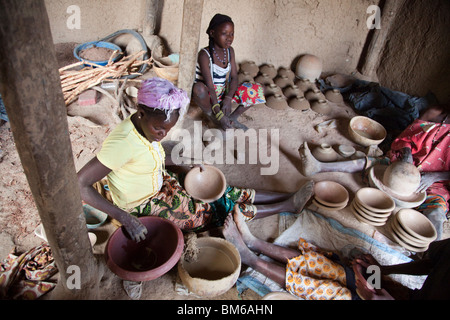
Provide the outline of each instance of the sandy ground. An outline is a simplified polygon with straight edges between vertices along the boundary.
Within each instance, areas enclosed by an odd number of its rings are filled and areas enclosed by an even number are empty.
[[[241,119],[243,123],[256,132],[270,134],[270,139],[263,136],[257,141],[260,153],[255,164],[249,164],[249,157],[259,150],[252,144],[238,156],[246,158],[246,164],[238,164],[236,158],[231,157],[234,163],[216,164],[224,173],[230,185],[283,192],[293,192],[300,188],[308,179],[300,173],[301,166],[298,150],[303,141],[308,141],[311,148],[324,142],[336,147],[340,144],[352,145],[358,150],[364,151],[363,147],[357,145],[348,138],[347,130],[348,122],[356,114],[347,104],[331,104],[333,112],[324,116],[311,111],[303,112],[291,109],[274,110],[262,104],[249,110]],[[40,219],[17,153],[9,123],[0,124],[0,173],[0,255],[1,260],[15,247],[17,252],[25,252],[43,241],[33,233],[40,223]],[[99,101],[96,105],[87,107],[78,106],[77,101],[68,107],[69,130],[76,169],[78,170],[98,152],[103,141],[115,125],[111,116],[111,102],[105,97],[100,97]],[[195,300],[203,298],[181,293],[177,288],[180,283],[175,267],[161,278],[143,283],[141,299],[164,300]],[[336,219],[344,225],[358,229],[373,237],[376,232],[386,235],[386,242],[390,242],[389,235],[385,227],[372,227],[358,222],[347,208],[339,211],[325,212],[308,202],[309,208]],[[105,273],[101,280],[100,299],[130,299],[123,288],[122,281],[105,267]],[[250,228],[256,236],[268,241],[273,241],[283,229],[279,229],[279,216],[274,216],[249,222]],[[349,190],[351,200],[356,191],[365,185],[360,174],[330,173],[324,173],[313,176],[314,181],[333,180],[342,184]],[[94,231],[98,238],[93,250],[98,260],[103,261],[103,254],[107,239],[115,228],[108,222]],[[235,286],[226,293],[212,299],[243,300],[262,299],[250,289],[239,295]],[[197,106],[191,106],[183,127],[193,133],[201,118]],[[313,128],[328,119],[336,119],[337,127],[329,128],[320,133]],[[279,155],[276,155],[277,147],[268,153],[259,144],[267,138],[275,147],[279,146]],[[261,175],[261,169],[273,165],[277,170],[272,175]],[[226,147],[226,141],[218,149],[225,156],[231,149]],[[204,134],[210,128],[204,121],[202,128]],[[44,299],[58,298],[49,293]],[[265,161],[264,156],[271,158],[269,164]],[[145,77],[153,75],[150,71]]]

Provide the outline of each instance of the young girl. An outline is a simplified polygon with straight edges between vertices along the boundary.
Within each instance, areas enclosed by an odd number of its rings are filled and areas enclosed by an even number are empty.
[[[137,217],[148,215],[154,215],[171,220],[184,231],[197,230],[209,225],[222,225],[228,213],[237,202],[247,219],[260,218],[281,212],[300,212],[312,193],[312,183],[305,184],[300,190],[293,194],[251,190],[228,186],[223,196],[213,203],[206,203],[193,199],[185,190],[179,180],[180,176],[166,170],[166,166],[173,166],[170,154],[166,155],[160,142],[185,112],[189,101],[186,92],[177,88],[168,81],[156,77],[143,81],[138,94],[138,110],[116,127],[105,140],[99,153],[78,172],[79,185],[82,198],[86,203],[104,212],[122,224],[132,238],[137,241],[144,240],[147,230]],[[105,190],[104,176],[109,190]],[[190,168],[184,168],[185,172]]]
[[[231,46],[234,39],[234,23],[230,17],[222,14],[216,14],[212,19],[206,32],[209,37],[209,45],[201,50],[198,55],[198,61],[196,71],[196,79],[193,88],[193,99],[200,107],[205,114],[219,124],[222,129],[237,128],[247,130],[245,126],[238,122],[237,118],[252,105],[264,103],[266,102],[263,91],[263,87],[260,84],[247,82],[238,85],[238,73],[235,58],[235,54],[234,50]],[[232,101],[237,102],[238,106],[232,113]]]

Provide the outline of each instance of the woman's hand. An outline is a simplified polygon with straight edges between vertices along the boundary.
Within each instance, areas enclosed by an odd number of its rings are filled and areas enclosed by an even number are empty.
[[[229,96],[225,96],[222,102],[222,108],[221,108],[223,113],[224,113],[226,117],[229,117],[231,113],[232,109],[232,100]]]
[[[139,242],[142,240],[145,240],[146,236],[148,232],[147,228],[144,226],[138,218],[132,215],[127,213],[127,214],[122,216],[120,220],[119,220],[130,236],[134,241]]]
[[[450,173],[448,172],[423,172],[421,178],[420,184],[418,190],[416,191],[421,192],[422,192],[429,188],[434,182],[449,180],[450,178]]]

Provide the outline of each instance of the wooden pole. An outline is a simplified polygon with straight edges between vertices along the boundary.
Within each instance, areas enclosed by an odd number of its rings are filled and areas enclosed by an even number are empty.
[[[381,10],[382,10],[381,16],[380,29],[374,29],[369,32],[367,40],[367,46],[363,51],[359,69],[362,75],[371,77],[376,75],[376,69],[378,68],[388,37],[396,16],[403,6],[406,0],[385,0]]]
[[[80,196],[68,129],[67,114],[61,89],[57,62],[44,0],[0,0],[0,91],[4,100],[17,150],[59,271],[58,287],[53,290],[60,293],[59,299],[92,299],[97,297],[99,279],[97,262],[94,257],[88,237]]]

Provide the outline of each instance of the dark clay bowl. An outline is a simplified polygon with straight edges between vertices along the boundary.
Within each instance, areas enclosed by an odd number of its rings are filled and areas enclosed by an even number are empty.
[[[109,239],[105,251],[106,263],[110,270],[123,280],[134,281],[147,281],[155,279],[165,274],[177,263],[181,256],[184,245],[184,239],[181,230],[171,221],[159,217],[150,216],[138,218],[146,227],[148,231],[146,239],[139,242],[133,241],[122,227],[116,230]]]

